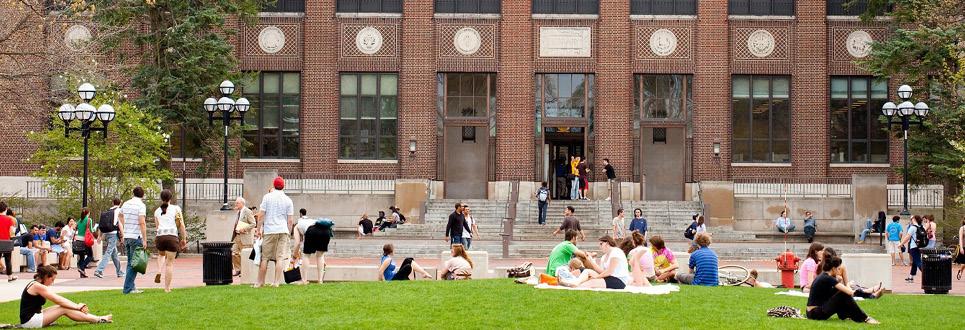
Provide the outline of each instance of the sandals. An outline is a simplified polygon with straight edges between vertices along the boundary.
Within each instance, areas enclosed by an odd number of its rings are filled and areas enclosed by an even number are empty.
[[[161,283],[161,274],[160,273],[156,274],[156,275],[154,279],[154,283]]]
[[[97,319],[99,320],[95,323],[102,324],[106,324],[111,323],[113,322],[112,317],[112,315],[107,315]]]

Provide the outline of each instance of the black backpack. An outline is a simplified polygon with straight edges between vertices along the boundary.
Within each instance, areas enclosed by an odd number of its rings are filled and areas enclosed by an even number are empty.
[[[99,231],[103,233],[108,233],[117,231],[117,228],[114,223],[115,217],[114,209],[110,209],[100,214],[99,227]]]
[[[694,239],[696,232],[697,225],[696,222],[692,222],[685,230],[684,235],[685,238],[690,239]]]
[[[912,226],[916,227],[916,230],[914,236],[915,243],[918,248],[922,248],[926,246],[928,243],[927,235],[925,230],[922,226],[913,224]]]
[[[399,215],[398,224],[404,224],[406,222],[406,218],[405,217],[402,213],[398,212],[395,212]]]

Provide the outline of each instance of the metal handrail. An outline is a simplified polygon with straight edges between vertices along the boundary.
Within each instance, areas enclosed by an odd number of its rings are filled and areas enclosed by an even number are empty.
[[[942,208],[944,204],[944,189],[940,186],[910,186],[908,192],[908,207],[931,208]],[[903,188],[888,187],[887,191],[888,197],[888,206],[900,208],[904,206],[904,193]]]
[[[735,196],[752,197],[851,197],[852,193],[851,178],[818,178],[814,179],[800,178],[772,179],[774,178],[733,178]]]

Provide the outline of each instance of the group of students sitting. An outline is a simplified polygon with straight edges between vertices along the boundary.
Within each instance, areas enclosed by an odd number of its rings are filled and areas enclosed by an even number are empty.
[[[380,281],[395,281],[415,279],[419,275],[426,279],[434,279],[435,277],[429,273],[411,257],[404,258],[401,265],[397,265],[393,259],[394,253],[394,246],[386,243],[383,247],[383,253],[380,259],[379,264],[378,276]],[[462,244],[451,244],[451,258],[444,262],[440,279],[447,280],[466,280],[472,278],[472,269],[474,265],[465,248]]]
[[[808,319],[825,320],[836,314],[841,320],[850,319],[856,322],[863,322],[878,325],[878,321],[866,315],[854,301],[854,297],[869,299],[875,299],[881,297],[885,290],[881,282],[875,288],[864,288],[848,280],[847,269],[836,251],[829,247],[825,247],[820,243],[814,242],[809,248],[807,256],[799,271],[799,283],[803,291],[809,293],[806,315]]]

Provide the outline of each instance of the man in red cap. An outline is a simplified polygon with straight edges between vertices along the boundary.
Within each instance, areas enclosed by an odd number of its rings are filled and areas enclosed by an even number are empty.
[[[254,287],[260,287],[264,285],[268,261],[275,261],[275,274],[272,286],[279,287],[278,281],[283,278],[283,272],[289,260],[289,242],[293,225],[294,207],[292,201],[284,192],[284,179],[278,175],[273,182],[274,190],[264,196],[260,206],[260,211],[257,220],[255,236],[262,238],[261,257],[257,282]]]

